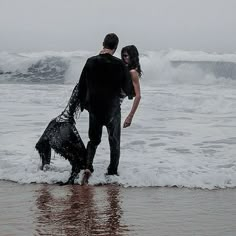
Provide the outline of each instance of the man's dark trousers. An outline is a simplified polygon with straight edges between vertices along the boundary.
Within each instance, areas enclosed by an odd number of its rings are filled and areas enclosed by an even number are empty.
[[[88,142],[87,149],[87,164],[88,170],[89,168],[92,173],[94,171],[93,166],[93,161],[96,151],[98,145],[100,144],[102,135],[102,129],[105,125],[107,129],[110,148],[110,163],[107,170],[107,174],[112,175],[117,175],[117,169],[119,164],[120,154],[120,146],[121,124],[121,118],[120,107],[119,110],[112,116],[105,118],[102,119],[97,116],[93,114],[89,113],[89,137],[90,141]]]

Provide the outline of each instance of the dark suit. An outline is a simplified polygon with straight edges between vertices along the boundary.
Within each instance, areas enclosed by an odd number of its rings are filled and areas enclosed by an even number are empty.
[[[108,168],[108,174],[117,174],[120,155],[120,130],[121,121],[120,106],[121,90],[131,99],[133,95],[132,83],[130,75],[126,67],[121,60],[107,53],[108,54],[100,54],[88,59],[83,69],[78,86],[79,86],[81,108],[87,109],[89,113],[89,141],[87,147],[87,168],[93,172],[93,161],[97,146],[98,146],[101,141],[102,133],[102,127],[106,126],[108,132],[110,148],[110,164]]]

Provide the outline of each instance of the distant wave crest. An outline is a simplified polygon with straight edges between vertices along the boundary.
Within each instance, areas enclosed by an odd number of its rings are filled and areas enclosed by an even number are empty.
[[[4,70],[4,68],[0,68],[0,78],[1,82],[18,83],[60,83],[64,82],[66,72],[68,69],[69,65],[69,61],[61,57],[49,56],[48,57],[42,58],[36,61],[33,61],[31,65],[30,63],[26,69],[23,65],[22,68],[14,68],[14,67],[9,70]]]
[[[140,59],[145,79],[147,78],[151,83],[158,78],[158,81],[165,82],[194,82],[198,81],[203,82],[213,78],[214,79],[224,78],[236,80],[236,54],[212,54],[204,52],[169,50],[170,51],[153,51],[142,53]],[[85,62],[88,57],[94,54],[93,52],[77,51],[72,52],[50,52],[28,53],[15,54],[4,52],[0,53],[0,83],[55,83],[59,84],[68,83],[74,83],[78,78]]]

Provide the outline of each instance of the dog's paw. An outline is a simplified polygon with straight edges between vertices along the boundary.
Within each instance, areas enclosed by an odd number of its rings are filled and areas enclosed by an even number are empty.
[[[72,185],[74,184],[74,181],[69,181],[65,182],[59,181],[55,183],[59,185],[59,186]]]
[[[50,165],[49,164],[45,164],[45,165],[40,166],[40,170],[45,171],[47,171],[51,169]]]
[[[59,181],[55,183],[59,185],[59,186],[63,186],[67,184],[66,183],[61,181]]]

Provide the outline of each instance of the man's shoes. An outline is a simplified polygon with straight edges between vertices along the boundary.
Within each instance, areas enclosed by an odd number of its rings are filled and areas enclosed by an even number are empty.
[[[87,185],[88,184],[88,180],[92,173],[91,172],[89,169],[86,169],[83,174],[83,178],[81,182],[81,185]]]

